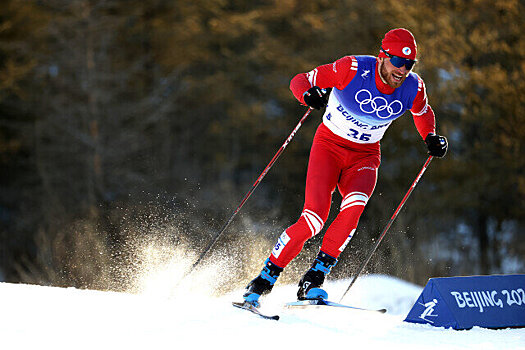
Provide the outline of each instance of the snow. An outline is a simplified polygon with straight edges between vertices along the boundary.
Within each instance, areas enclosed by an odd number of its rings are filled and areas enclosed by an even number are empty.
[[[458,331],[402,322],[422,290],[421,286],[414,285],[388,276],[373,275],[360,277],[342,302],[356,306],[388,309],[388,314],[383,314],[334,308],[289,310],[282,307],[285,302],[294,300],[296,287],[292,285],[276,285],[273,292],[263,300],[262,311],[281,315],[280,321],[262,320],[251,313],[231,307],[231,301],[240,299],[243,290],[233,291],[227,295],[213,296],[206,288],[186,289],[188,293],[145,290],[138,294],[107,292],[18,284],[0,283],[0,349],[183,349],[187,347],[202,349],[208,348],[241,349],[323,348],[374,349],[525,349],[525,329],[490,330],[477,327],[467,331]],[[327,281],[325,286],[332,300],[337,302],[350,281]]]

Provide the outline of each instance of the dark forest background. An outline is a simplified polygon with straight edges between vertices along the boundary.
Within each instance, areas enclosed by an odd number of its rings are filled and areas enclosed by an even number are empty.
[[[369,265],[366,272],[386,273],[424,285],[428,277],[525,272],[524,198],[525,78],[524,0],[364,1],[352,0],[272,1],[240,0],[146,1],[118,0],[2,0],[0,12],[0,281],[129,291],[135,273],[148,263],[140,252],[153,244],[192,262],[227,219],[306,110],[289,92],[289,81],[294,75],[350,54],[377,54],[383,34],[393,27],[406,27],[415,34],[419,50],[415,71],[424,78],[437,119],[438,132],[448,137],[450,146],[447,157],[433,161]],[[296,220],[301,212],[309,147],[322,112],[314,111],[210,255],[207,264],[223,259],[230,270],[218,284],[240,288],[258,270],[281,231]],[[426,149],[408,113],[393,124],[382,141],[382,162],[378,184],[361,220],[358,232],[333,271],[333,278],[350,277],[367,254],[426,159]],[[322,233],[309,242],[284,279],[295,281],[317,252]],[[331,218],[337,210],[340,198],[335,194]]]

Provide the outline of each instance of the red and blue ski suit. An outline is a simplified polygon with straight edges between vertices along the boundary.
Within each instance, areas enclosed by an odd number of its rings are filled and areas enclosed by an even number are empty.
[[[328,217],[333,192],[337,187],[343,199],[337,216],[328,228],[322,242],[321,251],[337,259],[355,233],[359,219],[376,185],[378,168],[380,164],[380,141],[389,125],[407,110],[411,111],[417,130],[423,139],[430,133],[435,133],[435,118],[433,110],[428,103],[424,81],[416,74],[411,72],[400,87],[395,89],[383,82],[379,75],[377,58],[373,56],[346,56],[334,62],[320,66],[307,73],[298,74],[291,81],[290,88],[297,100],[304,104],[303,95],[310,87],[333,88],[321,123],[316,132],[310,152],[306,183],[304,208],[298,221],[286,229],[279,238],[270,256],[270,261],[283,269],[300,252],[306,241],[321,231]]]

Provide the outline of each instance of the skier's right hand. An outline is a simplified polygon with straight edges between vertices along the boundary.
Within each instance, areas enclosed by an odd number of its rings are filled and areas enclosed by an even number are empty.
[[[304,98],[304,102],[309,106],[316,109],[320,109],[326,107],[331,90],[330,88],[322,89],[317,86],[314,86],[308,90],[303,94]]]

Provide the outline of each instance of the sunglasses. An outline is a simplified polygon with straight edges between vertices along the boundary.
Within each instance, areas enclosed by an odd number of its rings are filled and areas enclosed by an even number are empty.
[[[390,59],[390,61],[395,67],[400,68],[404,66],[407,68],[405,69],[411,70],[415,64],[417,60],[413,60],[393,55],[392,55],[387,52],[382,48],[381,47],[381,51],[385,53]]]

